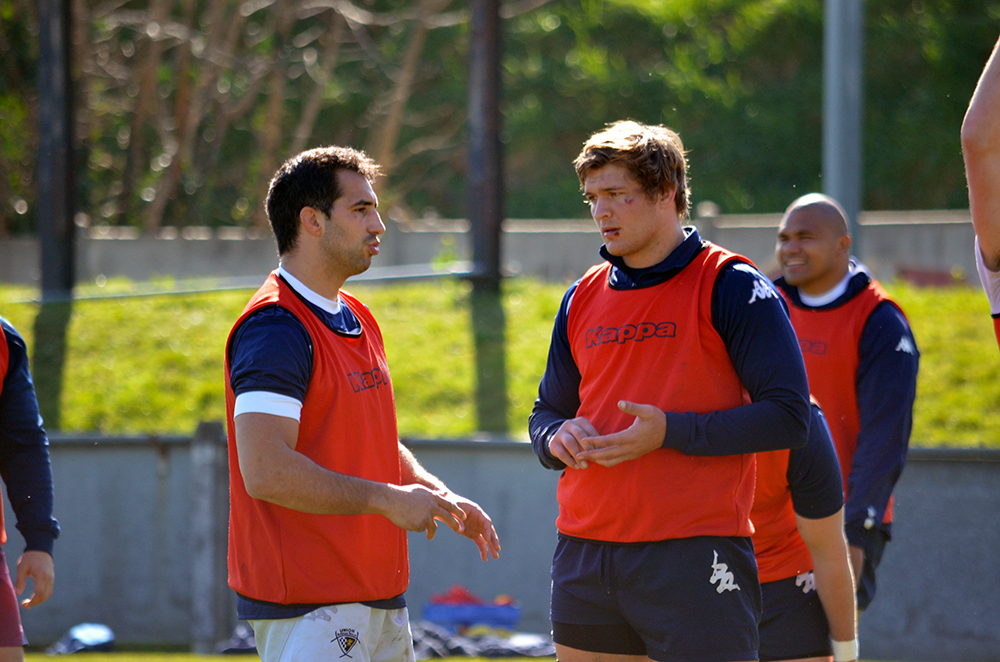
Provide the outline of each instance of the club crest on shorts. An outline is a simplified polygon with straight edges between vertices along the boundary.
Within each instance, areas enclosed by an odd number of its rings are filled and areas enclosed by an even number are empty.
[[[341,657],[351,657],[349,653],[355,647],[359,640],[359,634],[355,629],[346,628],[336,631],[334,641],[336,641],[342,652]]]

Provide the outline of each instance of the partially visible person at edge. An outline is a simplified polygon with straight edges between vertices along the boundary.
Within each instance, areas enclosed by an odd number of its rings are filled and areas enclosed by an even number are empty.
[[[807,445],[799,449],[758,453],[755,494],[751,515],[754,531],[753,538],[763,599],[763,613],[760,629],[760,662],[794,661],[808,662],[853,662],[858,659],[857,618],[854,581],[844,529],[843,491],[838,460],[826,421],[820,408],[814,402]]]
[[[969,193],[970,212],[976,234],[975,255],[980,278],[990,303],[996,338],[1000,344],[1000,40],[998,40],[979,80],[963,122],[961,136]]]
[[[919,359],[917,346],[905,315],[861,264],[850,257],[851,240],[846,214],[834,200],[821,194],[807,194],[794,201],[788,208],[778,230],[776,255],[783,274],[775,283],[789,304],[790,317],[802,349],[811,390],[827,417],[839,459],[846,494],[845,527],[856,582],[858,609],[866,610],[876,591],[876,574],[886,542],[890,540],[893,511],[892,491],[904,468],[911,428]]]
[[[592,268],[566,292],[556,316],[546,368],[528,426],[534,450],[545,467],[561,472],[558,485],[558,540],[552,566],[551,620],[558,658],[563,662],[595,662],[599,660],[757,660],[761,600],[749,518],[754,486],[755,452],[802,446],[808,437],[808,388],[802,358],[782,300],[770,283],[748,260],[701,239],[695,227],[682,225],[690,201],[684,149],[679,136],[669,128],[626,121],[613,124],[589,138],[574,163],[583,192],[602,237],[604,264]]]
[[[238,595],[238,615],[252,624],[259,654],[264,662],[334,659],[347,656],[356,661],[415,659],[404,594],[409,580],[406,531],[424,531],[430,540],[441,522],[476,543],[482,560],[499,555],[499,540],[489,517],[476,503],[454,493],[423,468],[398,438],[393,392],[380,329],[367,307],[341,288],[348,277],[368,270],[384,231],[372,185],[379,167],[362,152],[340,146],[305,151],[282,165],[272,179],[265,207],[278,245],[279,265],[252,298],[230,334],[225,355],[231,503],[228,582]]]
[[[25,541],[25,549],[17,562],[15,579],[12,583],[3,549],[0,547],[0,662],[18,662],[24,659],[23,646],[27,644],[21,621],[17,596],[23,594],[27,587],[27,580],[32,578],[32,593],[19,604],[29,610],[51,598],[54,584],[53,548],[60,529],[53,515],[53,485],[47,436],[43,427],[30,370],[25,342],[18,332],[7,320],[0,318],[0,470],[17,522],[17,527]],[[7,543],[2,504],[0,501],[0,545]]]

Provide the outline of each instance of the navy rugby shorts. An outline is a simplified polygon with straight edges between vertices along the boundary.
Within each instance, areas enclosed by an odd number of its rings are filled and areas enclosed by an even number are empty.
[[[812,571],[799,576],[762,584],[761,589],[763,600],[763,615],[760,626],[760,662],[767,662],[816,657],[827,657],[832,655],[828,623],[816,590]]]
[[[575,649],[601,653],[645,655],[662,662],[677,660],[757,660],[758,624],[761,613],[761,598],[752,543],[749,538],[700,537],[634,544],[608,544],[559,536],[552,567],[551,616],[555,643]]]

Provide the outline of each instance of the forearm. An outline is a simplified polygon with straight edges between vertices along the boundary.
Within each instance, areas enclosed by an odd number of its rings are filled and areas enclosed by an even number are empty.
[[[817,591],[830,627],[831,638],[837,641],[849,641],[855,638],[857,633],[856,624],[857,612],[854,579],[846,540],[843,531],[843,510],[832,516],[818,519],[809,519],[797,515],[796,520],[800,534],[806,543],[813,561],[813,570]]]
[[[55,540],[59,532],[59,527],[53,516],[53,486],[48,447],[44,445],[21,446],[5,458],[6,480],[8,496],[17,519],[17,527],[25,541],[27,550],[42,551],[52,555]]]
[[[249,413],[235,417],[236,446],[238,462],[245,489],[251,497],[305,513],[351,515],[375,513],[384,514],[391,508],[400,487],[335,472],[321,466],[295,449],[298,432],[298,420],[265,414]]]
[[[406,485],[413,484],[418,484],[433,490],[445,492],[449,490],[442,481],[422,467],[411,451],[400,442],[399,445],[399,454],[402,484]]]
[[[857,612],[854,579],[850,565],[845,562],[846,548],[842,557],[824,559],[813,556],[814,572],[817,591],[829,624],[831,638],[837,641],[850,641],[856,637],[856,616]]]
[[[776,400],[756,402],[733,409],[703,414],[666,412],[667,424],[663,447],[678,450],[688,455],[703,456],[717,456],[770,451],[803,446],[808,435],[808,401],[795,392],[791,392]]]
[[[251,497],[304,513],[335,515],[386,514],[390,508],[393,486],[331,471],[319,465],[300,453],[287,448],[274,448],[275,454],[268,460],[253,460],[251,452],[240,452],[240,465],[247,491]]]
[[[870,518],[873,526],[880,525],[893,489],[903,470],[908,449],[919,366],[919,354],[907,321],[897,307],[889,302],[884,302],[873,311],[865,325],[859,345],[859,361],[856,381],[859,430],[845,489],[848,496],[845,511],[848,528],[862,525]]]

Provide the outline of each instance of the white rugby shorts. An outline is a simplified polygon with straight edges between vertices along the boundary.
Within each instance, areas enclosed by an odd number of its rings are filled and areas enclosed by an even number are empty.
[[[254,630],[257,650],[263,662],[300,662],[304,660],[317,660],[332,659],[347,662],[413,662],[415,658],[407,608],[390,610],[376,609],[357,603],[325,606],[298,618],[249,621]]]

